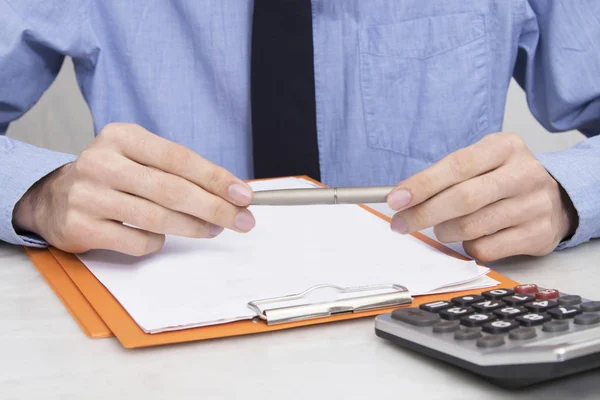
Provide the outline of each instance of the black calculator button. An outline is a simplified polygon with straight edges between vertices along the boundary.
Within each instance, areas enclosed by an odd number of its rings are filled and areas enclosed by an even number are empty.
[[[504,320],[510,320],[522,315],[523,315],[529,312],[526,309],[522,307],[511,306],[507,306],[493,311],[494,315],[496,315],[499,319]]]
[[[425,311],[433,313],[437,313],[453,305],[449,302],[445,301],[436,301],[438,302],[433,302],[422,304],[421,304],[419,308]]]
[[[516,320],[522,325],[528,327],[536,326],[541,325],[546,322],[552,318],[547,314],[531,313],[521,316],[517,317]]]
[[[476,327],[472,327],[474,328],[465,328],[457,330],[454,334],[454,339],[457,340],[471,340],[479,338],[482,336],[481,329]]]
[[[513,340],[526,340],[531,339],[536,337],[537,335],[536,329],[531,327],[521,327],[511,331],[509,334],[509,338]]]
[[[526,308],[533,312],[538,313],[544,312],[552,308],[554,308],[558,306],[557,302],[553,300],[538,300],[530,302],[529,302],[524,305]]]
[[[475,311],[470,307],[452,307],[447,309],[440,312],[439,314],[441,318],[448,320],[457,320],[467,315],[473,314]]]
[[[487,333],[494,334],[502,334],[510,332],[510,331],[519,327],[519,324],[513,321],[502,321],[498,321],[488,322],[483,325],[482,330]]]
[[[476,343],[478,347],[487,348],[491,348],[500,346],[506,343],[505,342],[504,336],[500,335],[488,335],[477,339]]]
[[[596,324],[600,322],[600,314],[590,313],[584,313],[575,317],[574,322],[579,325],[591,325]]]
[[[436,333],[447,333],[454,332],[459,329],[459,321],[443,321],[436,323],[433,327],[433,332]]]
[[[559,306],[559,307],[548,310],[548,314],[553,318],[559,320],[563,320],[567,319],[572,318],[581,313],[581,311],[579,308],[571,306]]]
[[[600,311],[600,301],[589,301],[591,302],[586,302],[580,305],[582,311],[587,312],[595,312]]]
[[[496,300],[486,300],[481,302],[475,303],[471,305],[472,308],[479,312],[492,312],[492,311],[503,307],[506,305],[504,302]]]
[[[554,333],[555,332],[561,332],[566,331],[568,330],[570,325],[569,321],[561,320],[553,320],[543,324],[543,331],[548,332]]]
[[[426,311],[415,308],[400,308],[402,309],[397,309],[392,312],[391,317],[396,320],[404,322],[416,326],[429,326],[433,325],[439,321],[440,319],[438,315],[434,313],[430,313]]]
[[[514,294],[514,290],[510,289],[503,288],[499,289],[496,289],[483,292],[482,295],[487,299],[494,300],[498,300],[505,296],[513,295]]]
[[[493,321],[497,318],[495,316],[488,314],[475,313],[467,316],[465,316],[460,319],[462,325],[470,327],[476,327],[481,326],[487,322]]]
[[[456,297],[450,300],[454,303],[454,304],[462,306],[467,306],[480,301],[484,300],[484,297],[479,295],[468,295],[466,296]]]
[[[514,294],[516,295],[507,296],[502,299],[506,304],[513,306],[521,306],[524,304],[535,300],[535,296],[527,294]]]
[[[575,295],[564,295],[557,300],[560,305],[576,305],[581,303],[581,296]]]

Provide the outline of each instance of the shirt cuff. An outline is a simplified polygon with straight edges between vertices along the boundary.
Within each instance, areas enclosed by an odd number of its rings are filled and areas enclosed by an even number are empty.
[[[566,150],[557,152],[537,154],[536,156],[546,169],[562,187],[570,198],[576,210],[578,217],[578,225],[574,235],[558,244],[556,251],[578,245],[600,235],[600,197],[600,172],[598,168],[600,155],[598,150],[583,144]]]
[[[1,190],[0,203],[0,240],[17,245],[33,247],[45,247],[48,243],[36,235],[21,235],[16,232],[12,222],[14,209],[17,203],[29,189],[39,180],[55,170],[75,160],[76,156],[70,154],[55,152],[37,147],[2,136],[0,136],[0,186]]]

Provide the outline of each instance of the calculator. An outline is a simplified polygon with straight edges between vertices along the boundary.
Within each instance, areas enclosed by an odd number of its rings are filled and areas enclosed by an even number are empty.
[[[574,294],[564,294],[555,289],[539,288],[534,284],[525,284],[510,288],[500,288],[454,298],[422,304],[418,307],[399,308],[389,313],[378,316],[375,320],[375,331],[377,335],[398,345],[438,359],[474,373],[499,386],[514,389],[572,374],[600,366],[600,301],[593,301]]]

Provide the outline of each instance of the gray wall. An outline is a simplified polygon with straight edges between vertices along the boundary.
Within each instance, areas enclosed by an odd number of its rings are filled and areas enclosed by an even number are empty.
[[[67,60],[55,82],[35,106],[25,116],[11,124],[8,132],[9,136],[40,146],[59,151],[79,154],[91,141],[93,137],[93,130],[90,113],[77,86],[71,61]],[[529,112],[523,91],[513,82],[510,87],[508,96],[504,130],[520,133],[529,147],[535,152],[560,150],[569,147],[582,140],[583,136],[576,132],[570,132],[558,134],[550,134],[541,127]]]

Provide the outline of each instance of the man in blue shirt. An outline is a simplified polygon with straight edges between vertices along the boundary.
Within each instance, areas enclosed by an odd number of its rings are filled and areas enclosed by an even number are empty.
[[[397,211],[391,228],[403,234],[434,226],[440,241],[464,241],[465,251],[484,262],[516,254],[541,255],[600,236],[600,137],[600,26],[600,3],[594,0],[465,0],[452,2],[441,0],[312,0],[310,15],[313,44],[315,127],[320,179],[328,185],[398,185],[387,201]],[[243,232],[251,231],[256,221],[246,208],[253,194],[243,180],[254,176],[250,71],[253,1],[245,0],[118,1],[114,0],[0,0],[0,240],[27,246],[51,245],[76,253],[99,247],[140,256],[160,249],[166,234],[213,238],[225,228]],[[97,139],[78,157],[38,148],[2,136],[11,122],[30,109],[52,82],[66,55],[73,58],[80,88],[92,112]],[[573,148],[555,153],[533,155],[516,135],[501,132],[507,88],[513,75],[525,90],[532,114],[551,132],[578,129],[589,138]]]

